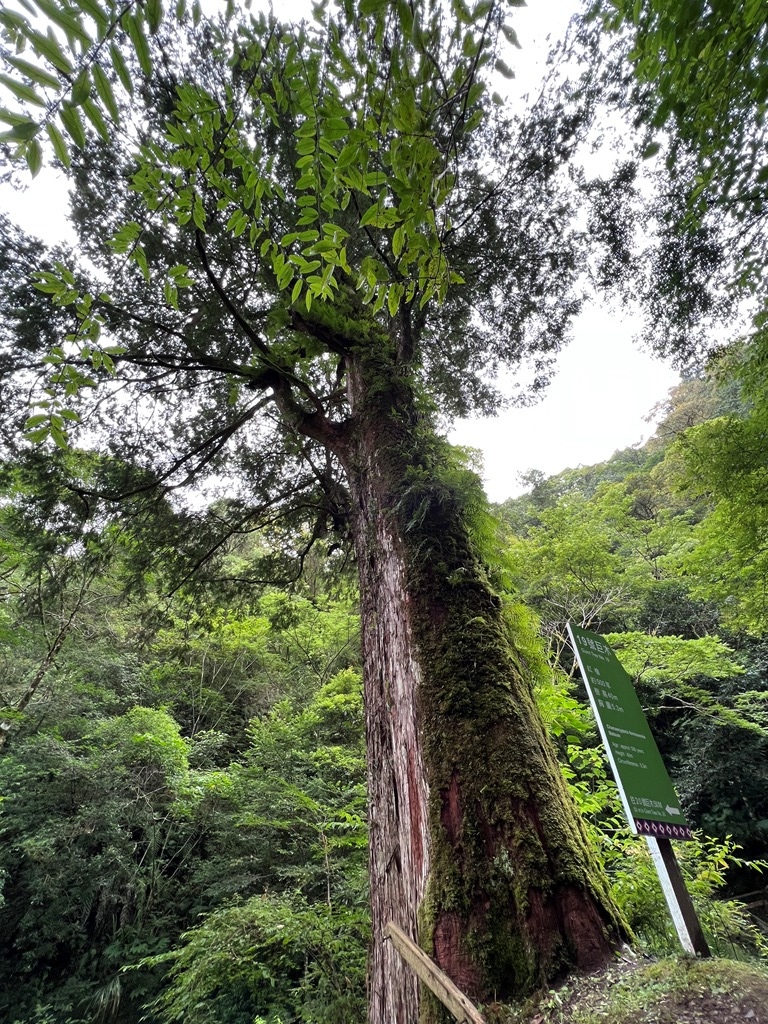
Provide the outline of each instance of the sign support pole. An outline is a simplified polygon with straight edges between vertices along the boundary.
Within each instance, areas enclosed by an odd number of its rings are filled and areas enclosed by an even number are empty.
[[[670,840],[665,837],[657,837],[645,836],[659,877],[667,904],[681,944],[687,953],[708,959],[711,954],[690,896],[685,883]]]

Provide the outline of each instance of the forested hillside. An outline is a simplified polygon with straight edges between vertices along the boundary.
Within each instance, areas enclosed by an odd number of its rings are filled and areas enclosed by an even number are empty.
[[[75,242],[69,249],[28,237],[4,217],[0,223],[0,687],[0,1014],[12,1024],[353,1024],[445,1024],[445,1011],[400,955],[390,925],[412,940],[496,1024],[512,1004],[574,972],[606,969],[628,942],[658,953],[674,942],[646,847],[627,833],[564,636],[567,620],[604,632],[631,674],[699,837],[679,851],[712,949],[742,958],[765,953],[762,924],[725,896],[756,889],[766,853],[767,555],[766,438],[768,37],[761,4],[595,0],[576,22],[533,98],[510,101],[519,0],[319,0],[305,21],[249,2],[206,13],[197,0],[22,0],[0,10],[3,181],[16,184],[51,163],[67,178]],[[548,383],[576,316],[600,293],[644,313],[646,342],[686,372],[651,443],[548,480],[532,472],[527,496],[490,510],[469,456],[444,440],[451,419],[533,400]]]
[[[766,792],[766,616],[763,541],[765,508],[759,407],[743,401],[731,368],[713,366],[712,376],[687,379],[670,393],[654,436],[644,446],[618,451],[604,464],[566,471],[547,480],[531,474],[534,485],[525,496],[505,502],[498,510],[510,532],[510,577],[525,603],[539,614],[551,661],[570,673],[571,665],[565,626],[569,620],[608,635],[640,692],[662,750],[692,819],[709,835],[731,835],[755,857],[764,857],[768,831]]]
[[[117,546],[36,530],[28,514],[36,496],[19,490],[13,470],[6,474],[3,543],[2,689],[7,740],[0,765],[3,902],[0,908],[0,1017],[7,1021],[136,1020],[162,991],[162,1005],[148,1019],[250,1021],[260,1012],[288,1019],[358,1020],[363,1012],[367,947],[365,782],[358,618],[351,584],[322,576],[322,567],[295,592],[257,591],[235,598],[211,592],[162,594],[162,576],[144,579],[126,596],[126,569]],[[167,982],[177,968],[186,972],[178,993]],[[250,553],[232,551],[229,558],[247,564]]]
[[[187,584],[170,595],[161,560],[153,572],[139,572],[133,537],[88,525],[51,481],[6,465],[3,478],[3,737],[0,871],[2,875],[0,1006],[7,1021],[59,1024],[70,1021],[251,1023],[255,1019],[313,1022],[359,1021],[364,1012],[368,940],[365,760],[356,592],[350,567],[319,552],[311,558],[301,582],[289,588],[231,586],[265,558],[259,541],[231,543],[219,583]],[[700,470],[716,438],[748,430],[755,410],[741,403],[732,382],[693,377],[671,392],[655,436],[644,446],[617,452],[608,462],[536,480],[529,492],[485,515],[486,540],[494,577],[506,596],[506,616],[521,637],[540,707],[616,900],[644,948],[657,952],[675,949],[675,940],[644,844],[629,836],[565,641],[567,619],[607,634],[637,686],[688,815],[702,838],[680,850],[711,944],[720,953],[754,954],[764,947],[754,919],[722,897],[762,886],[761,877],[740,861],[768,856],[768,654],[758,581],[749,586],[742,568],[760,555],[722,527],[726,496]]]

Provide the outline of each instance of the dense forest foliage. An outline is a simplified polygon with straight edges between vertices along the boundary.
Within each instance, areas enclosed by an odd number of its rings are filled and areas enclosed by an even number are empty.
[[[128,533],[113,537],[77,520],[53,485],[6,466],[2,514],[2,687],[6,741],[0,763],[3,902],[1,909],[0,1005],[4,1019],[32,1024],[96,1021],[208,1022],[222,1024],[359,1021],[364,1013],[368,933],[365,764],[356,588],[348,567],[317,555],[292,589],[187,586],[169,596],[161,567],[137,580]],[[527,493],[498,507],[485,524],[495,548],[494,573],[507,594],[507,614],[526,641],[539,705],[619,905],[645,949],[672,950],[676,942],[644,843],[629,835],[565,641],[567,619],[607,634],[636,684],[698,840],[679,848],[710,942],[721,953],[755,956],[764,948],[757,920],[723,897],[761,887],[761,878],[743,862],[768,855],[768,687],[765,676],[768,654],[757,543],[758,513],[734,517],[733,500],[702,468],[735,432],[748,433],[755,412],[723,376],[687,379],[670,393],[654,438],[599,465],[570,470],[548,479],[532,472]],[[255,540],[230,545],[228,567],[241,573],[263,554]],[[750,482],[741,474],[739,508]]]
[[[514,110],[494,87],[512,75],[517,0],[322,0],[300,25],[232,3],[208,16],[197,1],[27,0],[0,11],[3,153],[36,175],[48,159],[68,174],[77,247],[49,249],[3,220],[0,235],[0,581],[0,884],[0,1013],[13,1024],[262,1024],[443,1023],[444,1013],[385,937],[396,923],[490,1016],[572,969],[604,967],[626,939],[658,953],[674,942],[646,846],[628,835],[565,638],[568,620],[606,634],[634,680],[698,837],[680,852],[712,948],[744,957],[765,953],[764,923],[730,898],[757,888],[766,856],[767,618],[765,171],[763,154],[768,97],[765,20],[759,3],[693,6],[682,0],[595,1],[569,36],[537,100]],[[608,290],[646,310],[646,341],[687,370],[649,444],[550,479],[531,471],[528,494],[490,510],[468,457],[445,442],[443,417],[492,412],[507,402],[506,380],[527,400],[545,385],[573,319],[591,293]],[[620,120],[633,128],[597,169],[589,156]]]

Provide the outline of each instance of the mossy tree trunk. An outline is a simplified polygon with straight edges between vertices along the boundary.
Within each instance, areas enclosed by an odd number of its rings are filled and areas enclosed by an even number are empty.
[[[357,355],[348,363],[351,410],[345,455],[353,504],[354,532],[361,586],[368,754],[371,894],[374,936],[370,981],[370,1024],[406,1024],[442,1018],[431,998],[420,1001],[416,980],[381,934],[390,919],[416,939],[469,997],[481,1002],[522,994],[568,967],[594,968],[607,960],[621,937],[621,927],[603,881],[591,857],[581,821],[565,787],[555,754],[538,714],[524,665],[515,650],[498,600],[473,549],[460,490],[450,484],[440,458],[445,449],[419,412],[409,377],[390,362]]]

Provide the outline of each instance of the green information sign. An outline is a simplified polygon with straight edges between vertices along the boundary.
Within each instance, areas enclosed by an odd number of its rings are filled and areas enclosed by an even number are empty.
[[[651,732],[630,678],[605,640],[597,634],[569,624],[568,628],[581,672],[632,830],[641,835],[691,840],[691,833],[679,804],[677,796]]]

